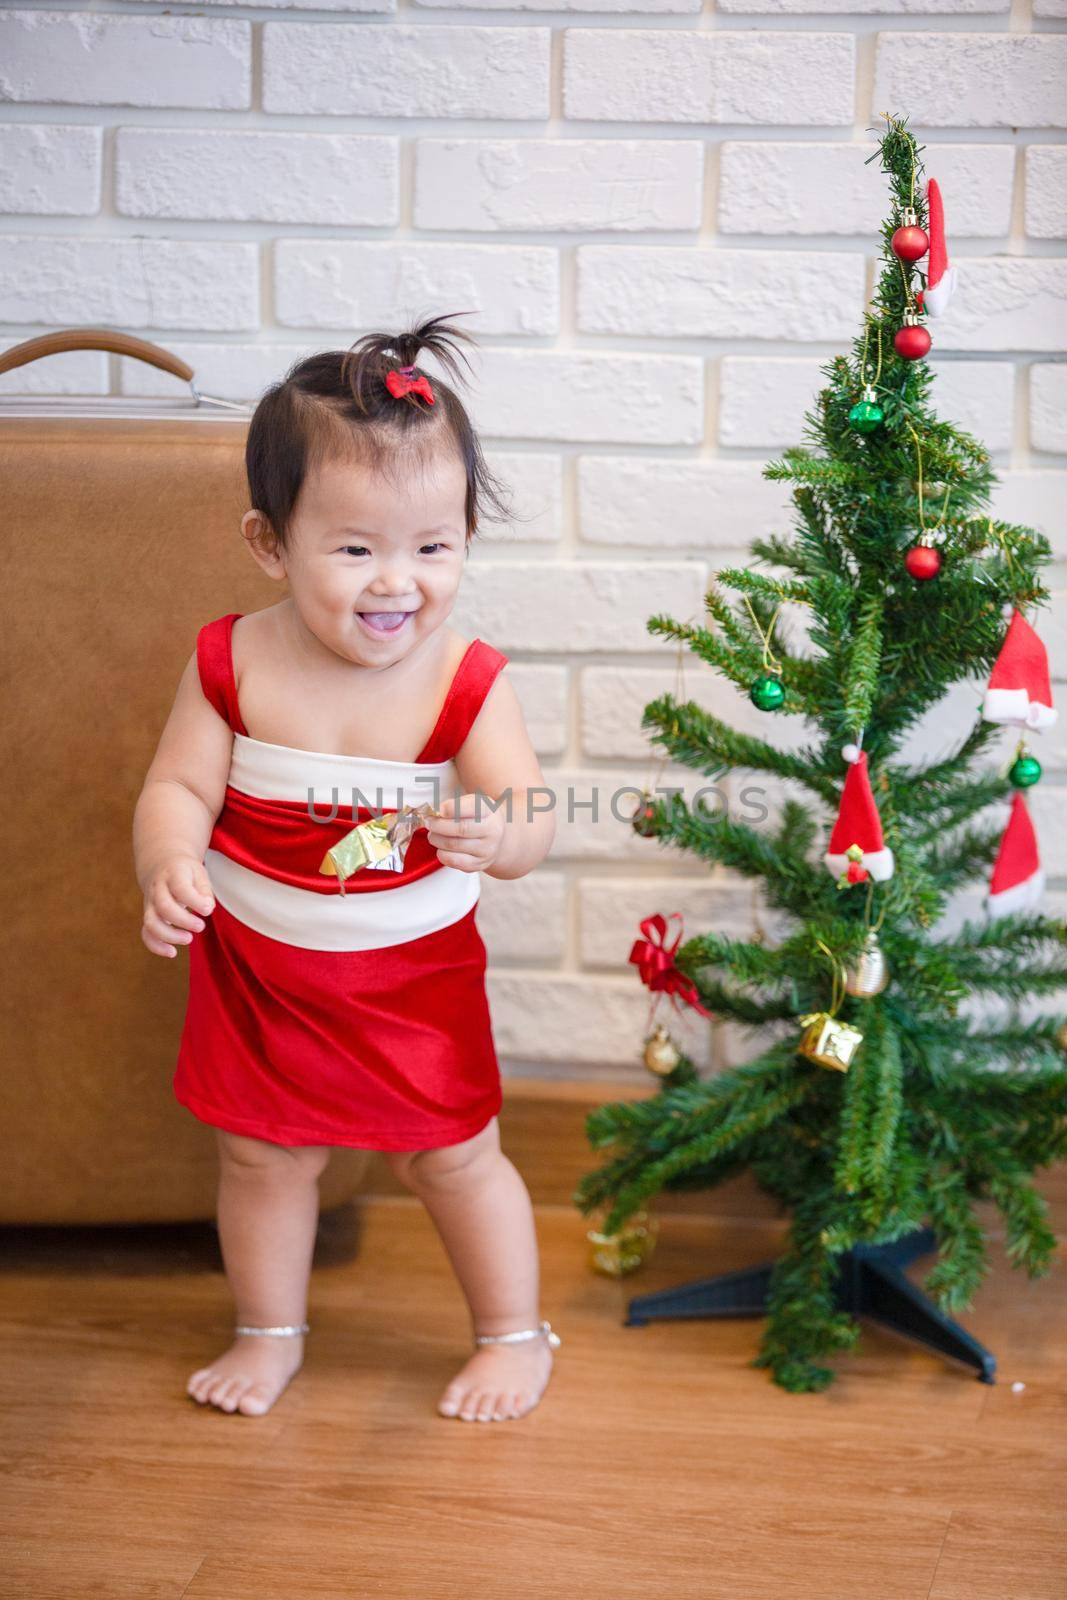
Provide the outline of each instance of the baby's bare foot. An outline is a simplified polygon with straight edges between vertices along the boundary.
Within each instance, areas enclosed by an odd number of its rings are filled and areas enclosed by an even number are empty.
[[[187,1393],[202,1404],[210,1403],[228,1412],[238,1411],[247,1415],[260,1415],[267,1412],[303,1363],[304,1336],[238,1335],[230,1348],[210,1365],[193,1373],[187,1384]]]
[[[554,1358],[546,1337],[513,1343],[480,1347],[444,1391],[438,1406],[440,1414],[467,1420],[489,1421],[519,1418],[536,1406],[547,1385]]]

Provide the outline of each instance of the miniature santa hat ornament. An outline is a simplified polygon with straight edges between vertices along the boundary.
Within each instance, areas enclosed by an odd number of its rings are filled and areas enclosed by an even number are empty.
[[[1056,722],[1057,712],[1053,707],[1047,651],[1041,639],[1019,611],[1015,609],[985,693],[982,712],[984,720],[1039,730],[1050,727]]]
[[[892,877],[894,866],[893,853],[884,843],[880,818],[870,785],[866,753],[853,746],[845,746],[845,754],[850,763],[843,788],[838,813],[824,858],[828,870],[837,877],[839,888],[864,881],[869,877],[881,882]]]
[[[994,916],[1012,915],[1033,907],[1044,892],[1045,876],[1040,861],[1035,831],[1023,793],[1017,790],[1012,799],[1011,812],[994,866],[987,898],[988,911]]]
[[[929,247],[925,288],[916,291],[915,300],[920,310],[933,317],[940,315],[947,309],[956,286],[956,268],[948,264],[945,234],[943,205],[939,187],[935,179],[929,178],[927,185]]]

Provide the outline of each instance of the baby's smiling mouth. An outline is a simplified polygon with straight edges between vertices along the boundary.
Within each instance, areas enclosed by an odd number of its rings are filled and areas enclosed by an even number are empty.
[[[357,613],[360,619],[369,630],[378,634],[398,633],[405,624],[408,617],[414,615],[412,611],[362,611]]]

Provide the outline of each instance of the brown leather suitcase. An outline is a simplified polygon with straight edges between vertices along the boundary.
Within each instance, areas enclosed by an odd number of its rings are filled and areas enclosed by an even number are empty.
[[[34,338],[0,355],[0,373],[51,353],[95,348],[144,360],[190,383],[188,401],[0,399],[0,479],[7,557],[3,604],[6,705],[0,750],[8,788],[7,878],[0,1084],[0,1223],[83,1223],[200,1220],[214,1215],[217,1158],[214,1133],[174,1100],[171,1082],[186,998],[187,955],[167,962],[149,953],[139,937],[143,900],[132,869],[133,808],[200,625],[227,611],[251,612],[280,598],[243,547],[238,524],[247,504],[242,455],[250,408],[200,395],[192,369],[156,345],[115,331],[84,327]],[[320,1184],[323,1207],[341,1203],[359,1187],[371,1158],[357,1150],[336,1152]]]

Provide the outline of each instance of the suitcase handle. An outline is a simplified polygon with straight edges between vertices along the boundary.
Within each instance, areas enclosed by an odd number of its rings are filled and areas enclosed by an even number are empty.
[[[0,374],[14,369],[45,356],[69,351],[89,349],[105,351],[142,360],[185,381],[192,381],[194,371],[188,364],[159,346],[131,335],[107,329],[90,327],[62,330],[32,338],[0,354]]]
[[[0,353],[0,375],[48,355],[84,349],[100,350],[141,360],[188,383],[196,404],[207,403],[247,413],[247,406],[202,394],[194,383],[194,369],[179,357],[160,346],[130,334],[105,328],[86,327],[67,329],[34,337]]]

